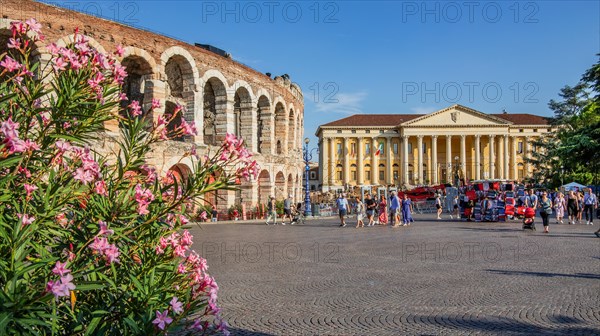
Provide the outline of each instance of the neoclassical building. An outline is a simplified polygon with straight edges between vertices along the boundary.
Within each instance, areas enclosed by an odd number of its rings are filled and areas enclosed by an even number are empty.
[[[241,182],[239,191],[219,191],[217,195],[209,195],[210,201],[223,211],[234,204],[245,204],[247,208],[266,203],[270,194],[282,199],[291,193],[298,200],[302,198],[302,147],[304,116],[303,94],[299,86],[291,82],[288,75],[272,77],[233,60],[229,55],[216,49],[197,44],[190,44],[158,34],[66,9],[28,0],[3,0],[0,22],[0,55],[7,50],[6,44],[11,36],[9,23],[35,18],[42,24],[45,41],[35,45],[34,54],[44,65],[51,57],[44,46],[53,42],[62,47],[74,42],[75,27],[98,51],[112,53],[121,44],[126,52],[117,60],[125,67],[128,75],[122,89],[130,100],[138,100],[144,111],[148,111],[154,98],[161,102],[161,109],[152,111],[154,118],[163,113],[172,113],[177,105],[183,106],[183,118],[197,127],[198,135],[194,137],[183,137],[154,148],[148,164],[155,166],[163,176],[168,170],[181,175],[188,174],[194,166],[188,161],[179,159],[195,144],[200,154],[206,153],[222,143],[228,131],[242,137],[262,169],[257,179]],[[107,124],[107,131],[97,149],[108,150],[114,145],[114,138],[119,136],[118,123]]]
[[[412,114],[370,114],[354,115],[319,126],[316,134],[319,138],[320,162],[320,180],[323,191],[339,190],[354,186],[396,186],[449,183],[453,180],[453,171],[460,171],[466,180],[493,179],[521,180],[529,176],[534,168],[523,160],[534,150],[531,142],[553,130],[548,119],[537,115],[508,113],[488,114],[460,105],[455,105],[426,115]]]

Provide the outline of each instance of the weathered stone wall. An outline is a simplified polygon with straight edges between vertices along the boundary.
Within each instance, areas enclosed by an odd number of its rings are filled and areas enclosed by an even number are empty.
[[[131,75],[126,80],[124,91],[131,100],[139,100],[144,110],[149,110],[153,98],[161,101],[162,111],[155,111],[153,117],[170,110],[177,104],[184,106],[183,117],[197,126],[198,136],[172,141],[155,148],[149,161],[163,174],[177,164],[190,165],[179,160],[193,142],[203,152],[210,150],[211,146],[220,144],[226,132],[235,133],[242,137],[262,168],[261,178],[242,184],[240,192],[221,192],[222,199],[215,200],[219,209],[223,210],[241,201],[248,207],[265,202],[270,194],[280,199],[291,193],[297,202],[302,200],[302,176],[303,168],[301,154],[303,134],[303,96],[300,88],[286,77],[271,78],[231,59],[174,39],[107,20],[28,0],[3,0],[0,4],[0,41],[4,41],[11,21],[35,18],[42,24],[46,45],[53,42],[63,46],[72,42],[75,28],[89,39],[92,46],[101,51],[114,52],[119,44],[125,48],[125,54],[119,60]],[[104,144],[107,151],[111,146],[110,138],[118,135],[118,124],[110,124]],[[39,45],[37,51],[41,56],[42,61],[50,59],[43,45]]]

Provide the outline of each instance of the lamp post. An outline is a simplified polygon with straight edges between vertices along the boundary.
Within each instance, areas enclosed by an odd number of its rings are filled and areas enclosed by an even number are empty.
[[[310,139],[308,138],[304,138],[305,145],[303,149],[303,157],[305,165],[305,209],[304,213],[306,217],[307,216],[312,213],[311,208],[310,192],[309,183],[309,174],[310,168],[309,163],[312,159],[312,153],[316,148],[309,150],[308,143],[309,145]]]

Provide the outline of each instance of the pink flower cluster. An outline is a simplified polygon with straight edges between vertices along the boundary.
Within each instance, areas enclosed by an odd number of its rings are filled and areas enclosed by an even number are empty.
[[[223,144],[221,148],[222,149],[219,161],[235,163],[240,166],[235,175],[240,176],[248,180],[257,177],[260,169],[256,161],[251,157],[253,156],[243,144],[243,139],[237,137],[233,134],[227,133]]]
[[[148,207],[151,202],[155,199],[155,197],[151,190],[143,187],[138,183],[135,188],[135,199],[138,204],[137,210],[139,215],[144,215],[149,213]]]
[[[96,253],[104,256],[109,264],[113,263],[120,263],[119,259],[120,253],[119,249],[117,248],[115,244],[109,244],[107,238],[101,236],[107,236],[112,235],[115,231],[107,229],[107,225],[104,221],[99,221],[99,232],[95,238],[94,236],[94,242],[90,244],[90,248]]]
[[[74,179],[79,181],[83,184],[88,184],[97,180],[101,178],[101,174],[99,164],[94,160],[88,147],[84,148],[76,146],[70,146],[69,150],[72,154],[72,159],[76,162],[81,162],[81,166],[74,171],[73,174]],[[58,143],[56,146],[60,149]]]
[[[67,263],[62,263],[59,261],[57,261],[55,266],[52,271],[56,275],[60,276],[60,279],[56,281],[48,281],[46,287],[46,291],[54,294],[55,298],[58,300],[59,297],[69,296],[71,291],[77,287],[72,283],[73,278],[74,277],[70,274],[71,270],[65,267]]]
[[[29,139],[25,140],[20,139],[18,129],[20,124],[13,122],[11,116],[8,119],[0,124],[0,132],[4,138],[2,142],[5,144],[9,154],[26,152],[29,151],[39,150],[40,146],[36,143]]]

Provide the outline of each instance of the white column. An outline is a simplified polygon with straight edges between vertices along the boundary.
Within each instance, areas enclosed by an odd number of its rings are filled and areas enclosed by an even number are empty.
[[[341,156],[342,154],[344,164],[343,165],[343,181],[345,187],[349,182],[350,180],[349,172],[350,170],[350,157],[348,149],[348,139],[349,138],[345,137],[343,139]]]
[[[405,135],[403,136],[402,137],[403,146],[402,153],[402,165],[404,177],[404,182],[405,184],[409,184],[409,170],[408,163],[409,165],[408,158],[408,147],[409,137]]]
[[[330,173],[329,178],[330,182],[330,186],[334,185],[336,170],[336,139],[334,138],[330,138]]]
[[[363,152],[364,148],[363,147],[362,137],[358,137],[357,140],[357,146],[356,144],[357,152],[357,182],[360,186],[364,184],[364,171]]]
[[[319,155],[321,160],[320,159],[320,164],[319,168],[320,172],[320,181],[323,187],[328,186],[329,184],[329,179],[327,178],[329,175],[329,168],[330,164],[329,157],[329,138],[322,138],[320,145],[320,151]]]
[[[372,147],[371,151],[372,155],[372,167],[371,171],[372,185],[379,185],[379,166],[378,157],[376,154],[378,147],[377,137],[376,139],[375,136],[372,140]]]
[[[418,172],[417,176],[419,184],[423,184],[424,178],[422,173],[423,167],[423,138],[422,134],[417,136],[418,142],[418,146],[417,144],[418,150]]]
[[[530,174],[530,164],[526,161],[530,156],[530,143],[529,136],[525,136],[527,137],[524,137],[524,151],[523,155],[524,171],[524,178],[529,178]]]
[[[497,144],[497,160],[496,165],[497,163],[497,169],[498,173],[497,174],[497,178],[502,179],[504,179],[504,159],[503,142],[500,138]]]
[[[452,136],[447,134],[446,139],[446,159],[447,171],[446,176],[447,174],[447,180],[451,182],[452,184],[452,178],[453,180],[452,173],[452,161],[453,163],[451,144]]]
[[[494,180],[495,176],[495,162],[494,139],[495,135],[490,135],[489,138],[489,156],[490,154],[489,161],[489,178]]]
[[[509,146],[508,139],[509,141],[508,135],[504,135],[503,137],[504,147],[504,176],[505,180],[510,178],[509,173]]]
[[[461,163],[461,169],[463,170],[463,174],[466,178],[466,135],[462,134],[464,135],[459,136],[461,137],[461,141],[460,143],[461,147],[460,151]]]
[[[386,138],[386,172],[387,170],[386,182],[389,186],[393,184],[393,172],[392,168],[393,162],[393,155],[391,137],[387,137],[389,138]]]
[[[518,137],[514,136],[511,137],[512,145],[511,157],[512,173],[512,177],[513,181],[518,179],[518,175],[517,154],[517,149]]]
[[[432,138],[432,145],[431,149],[432,157],[432,161],[433,177],[432,175],[433,184],[437,184],[439,183],[438,178],[438,174],[437,145],[438,136],[434,135],[430,138]]]
[[[480,141],[481,137],[479,134],[475,135],[475,179],[480,181],[481,177],[481,164],[480,145]]]

